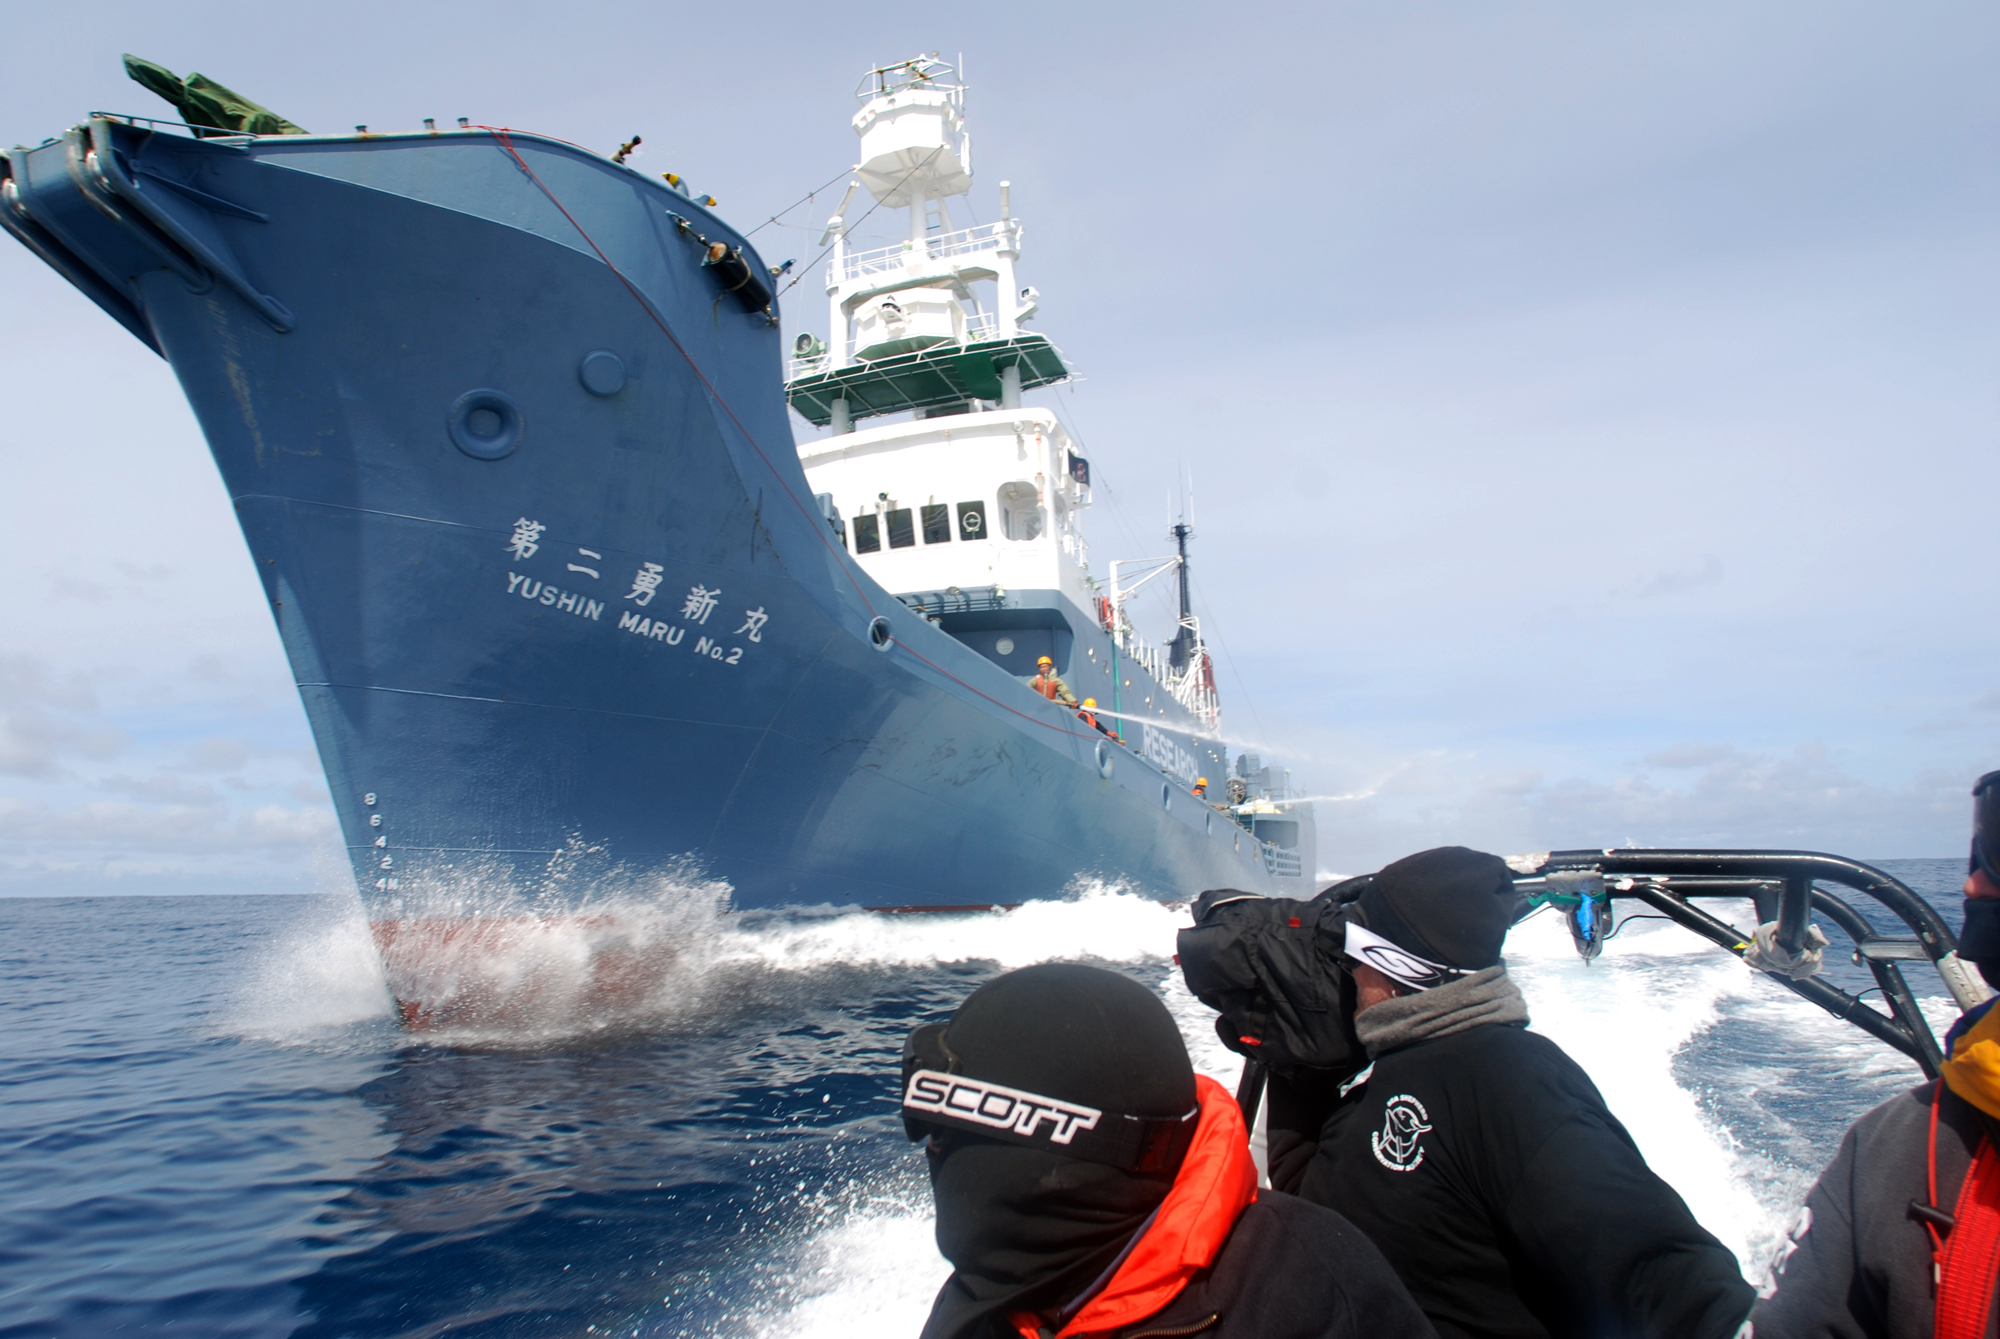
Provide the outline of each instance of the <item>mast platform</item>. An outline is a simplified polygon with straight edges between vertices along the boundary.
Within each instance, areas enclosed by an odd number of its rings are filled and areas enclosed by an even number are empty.
[[[926,410],[974,400],[998,401],[1002,398],[1001,369],[1012,365],[1020,370],[1020,389],[1025,390],[1065,381],[1072,375],[1054,345],[1044,335],[1023,333],[1013,337],[978,340],[962,344],[950,340],[918,350],[833,368],[825,354],[814,360],[800,359],[801,373],[785,386],[791,407],[818,428],[831,424],[835,399],[846,399],[852,419],[911,410]],[[820,370],[809,370],[816,361]]]

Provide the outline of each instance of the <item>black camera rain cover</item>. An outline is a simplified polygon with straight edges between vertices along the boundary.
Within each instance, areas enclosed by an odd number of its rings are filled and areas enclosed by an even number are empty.
[[[1311,900],[1266,897],[1233,889],[1206,890],[1193,902],[1194,925],[1177,933],[1177,959],[1190,992],[1219,1014],[1216,1032],[1227,1047],[1282,1074],[1306,1068],[1350,1072],[1365,1063],[1365,1052],[1353,1030],[1354,984],[1340,957],[1345,935],[1339,909],[1359,893],[1365,880],[1356,879],[1332,886]]]

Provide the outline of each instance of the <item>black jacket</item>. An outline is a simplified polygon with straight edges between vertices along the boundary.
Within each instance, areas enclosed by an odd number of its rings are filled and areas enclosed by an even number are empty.
[[[1756,1339],[1932,1339],[1935,1315],[1932,1241],[1922,1222],[1910,1214],[1911,1201],[1929,1204],[1928,1171],[1929,1116],[1935,1082],[1897,1096],[1861,1117],[1845,1136],[1839,1150],[1814,1187],[1778,1263],[1775,1294],[1759,1303],[1753,1317]],[[1947,1089],[1940,1109],[1937,1145],[1939,1203],[1947,1214],[1953,1210],[1987,1119]],[[1995,1317],[1988,1317],[1988,1335],[1995,1333]]]
[[[1212,1264],[1197,1273],[1167,1306],[1140,1323],[1106,1335],[1104,1339],[1161,1339],[1198,1336],[1202,1339],[1435,1339],[1435,1332],[1374,1244],[1337,1214],[1288,1195],[1266,1190],[1242,1212]],[[992,1339],[1019,1339],[1019,1332],[996,1317],[988,1331]]]
[[[1304,1198],[1333,1208],[1374,1239],[1444,1339],[1474,1336],[1521,1339],[1732,1339],[1751,1308],[1753,1296],[1731,1253],[1697,1223],[1677,1193],[1655,1176],[1584,1072],[1552,1042],[1515,1025],[1483,1025],[1385,1053],[1327,1119],[1299,1192]]]
[[[1119,1339],[1199,1334],[1204,1339],[1432,1339],[1435,1333],[1393,1269],[1369,1239],[1334,1212],[1267,1189],[1241,1215],[1215,1260],[1159,1313],[1120,1333]]]

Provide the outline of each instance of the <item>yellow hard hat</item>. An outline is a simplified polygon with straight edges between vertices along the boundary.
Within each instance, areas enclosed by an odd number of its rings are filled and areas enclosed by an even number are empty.
[[[1043,665],[1052,665],[1052,659],[1046,655],[1038,658],[1037,662],[1038,666]]]
[[[1203,777],[1198,777],[1197,782],[1197,786],[1205,787],[1209,784],[1207,778]]]
[[[1088,696],[1083,702],[1083,706],[1088,707],[1096,707],[1097,705],[1096,699]]]

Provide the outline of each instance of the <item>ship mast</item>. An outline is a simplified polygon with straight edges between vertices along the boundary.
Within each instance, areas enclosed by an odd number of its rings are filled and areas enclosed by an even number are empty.
[[[861,144],[853,180],[820,239],[832,247],[827,264],[828,337],[799,336],[786,389],[793,408],[812,423],[846,435],[860,418],[907,411],[921,417],[1021,407],[1021,392],[1069,379],[1070,371],[1049,339],[1022,327],[1038,310],[1036,290],[1016,288],[1022,224],[1012,213],[1009,182],[1000,182],[1000,219],[994,223],[958,228],[950,204],[972,189],[971,138],[963,116],[965,86],[954,68],[930,54],[871,70],[855,92],[862,105],[851,122]],[[850,250],[856,196],[864,189],[878,207],[909,211],[905,241],[872,250]],[[983,311],[972,284],[995,284],[993,311]]]
[[[1183,519],[1171,526],[1170,535],[1177,542],[1179,608],[1177,629],[1170,645],[1169,663],[1175,671],[1184,671],[1190,662],[1199,643],[1198,623],[1194,620],[1191,608],[1187,544],[1192,532],[1190,525]]]

